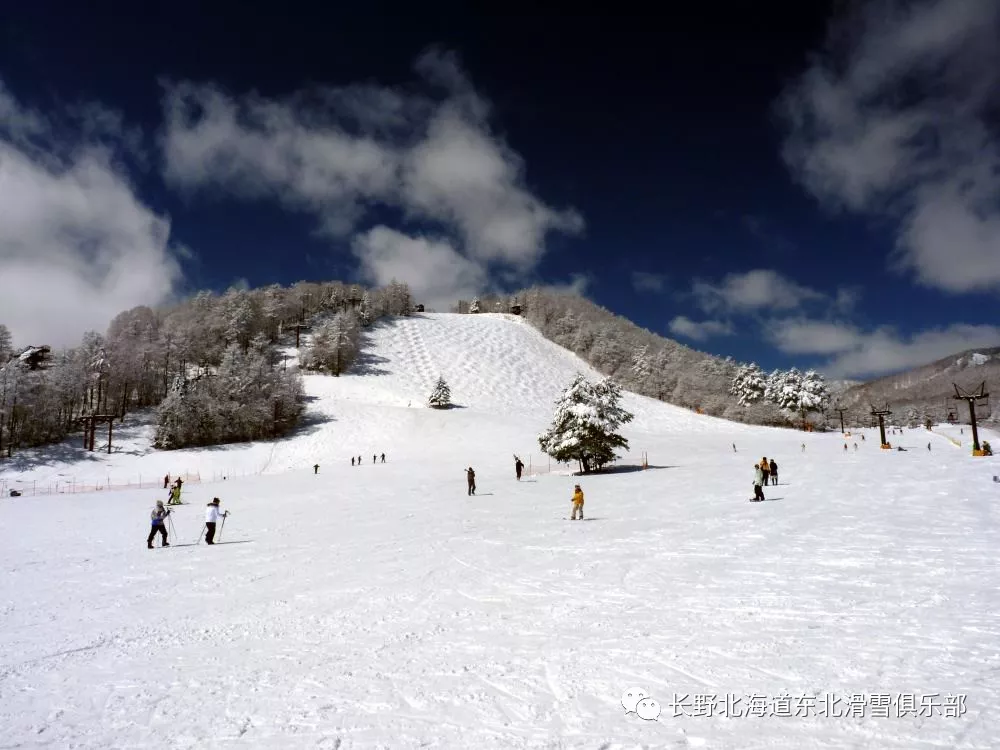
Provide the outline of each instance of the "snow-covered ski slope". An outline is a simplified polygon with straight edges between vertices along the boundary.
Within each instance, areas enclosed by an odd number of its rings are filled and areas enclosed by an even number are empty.
[[[921,428],[893,438],[906,452],[879,450],[876,430],[843,437],[733,425],[631,396],[633,452],[647,450],[652,468],[578,479],[554,473],[515,481],[511,453],[538,455],[534,435],[548,424],[553,398],[582,364],[523,325],[495,316],[436,315],[381,326],[372,332],[365,376],[308,377],[311,423],[294,436],[277,443],[160,454],[143,445],[144,428],[133,430],[127,451],[100,458],[81,457],[73,444],[20,463],[21,481],[59,474],[158,472],[227,466],[228,480],[189,485],[174,518],[174,548],[146,550],[149,511],[162,489],[0,499],[0,748],[906,748],[992,748],[1000,734],[1000,522],[998,465]],[[231,511],[219,546],[195,544],[206,502],[217,495]],[[777,458],[781,480],[763,503],[749,504],[752,464],[763,454]],[[657,721],[624,712],[622,693],[640,686],[661,704]],[[439,372],[449,381],[458,409],[441,412],[421,408]],[[586,492],[586,522],[566,522],[576,480]],[[477,469],[478,496],[466,496],[464,467]],[[388,463],[369,463],[383,449]]]
[[[154,431],[150,420],[137,417],[115,429],[113,454],[80,452],[78,437],[59,447],[19,455],[7,470],[0,463],[0,476],[11,487],[57,488],[71,483],[87,485],[148,482],[166,474],[200,473],[204,479],[273,473],[350,461],[350,457],[391,451],[395,457],[443,460],[450,456],[461,465],[520,454],[525,462],[541,460],[535,435],[548,427],[556,400],[578,371],[596,380],[602,377],[577,356],[548,341],[516,315],[489,315],[428,314],[379,324],[365,334],[364,353],[353,371],[340,377],[306,374],[304,380],[309,403],[303,426],[284,440],[220,446],[205,450],[153,451],[151,445]],[[722,441],[751,429],[629,393],[625,403],[637,416],[624,432],[634,438],[635,460],[647,449],[645,435],[673,436],[680,447],[691,430],[717,433]],[[426,409],[426,401],[439,374],[447,380],[456,408],[445,412]],[[296,364],[295,348],[289,349],[288,367]],[[453,452],[461,444],[463,455]]]

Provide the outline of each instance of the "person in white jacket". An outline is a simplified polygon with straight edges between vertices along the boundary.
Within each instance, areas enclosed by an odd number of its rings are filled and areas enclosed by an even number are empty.
[[[207,544],[214,544],[214,539],[216,528],[216,524],[220,516],[225,519],[228,515],[228,511],[221,513],[219,511],[220,499],[216,497],[207,505],[206,516],[206,530],[205,540]]]

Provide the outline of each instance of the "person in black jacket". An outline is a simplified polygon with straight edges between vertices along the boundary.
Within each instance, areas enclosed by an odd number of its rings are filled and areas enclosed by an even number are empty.
[[[771,482],[772,485],[778,485],[778,467],[776,463],[772,457],[769,463]]]
[[[517,481],[521,479],[523,468],[524,466],[519,457],[515,456],[515,468]]]
[[[475,473],[471,465],[467,470],[468,495],[471,496],[475,495],[476,486],[475,481]]]

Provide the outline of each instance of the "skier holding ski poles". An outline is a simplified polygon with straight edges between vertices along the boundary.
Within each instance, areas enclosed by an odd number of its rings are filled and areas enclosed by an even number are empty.
[[[170,510],[164,508],[164,504],[162,500],[158,500],[155,507],[151,513],[151,529],[147,539],[147,548],[153,549],[153,541],[157,533],[161,534],[163,547],[169,546],[167,529],[165,523],[171,512]]]
[[[215,544],[214,540],[216,528],[216,524],[219,518],[223,517],[223,523],[229,512],[226,511],[220,514],[219,509],[220,499],[216,497],[207,505],[206,516],[206,529],[205,540],[208,545]]]

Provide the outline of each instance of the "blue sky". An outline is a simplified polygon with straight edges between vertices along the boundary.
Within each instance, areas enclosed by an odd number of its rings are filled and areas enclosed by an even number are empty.
[[[871,2],[851,16],[834,16],[829,3],[725,11],[709,4],[652,20],[517,13],[487,16],[459,4],[367,4],[363,10],[214,3],[210,11],[176,2],[123,9],[119,5],[41,2],[0,9],[0,314],[19,343],[73,344],[86,328],[103,329],[114,313],[137,304],[157,304],[198,289],[332,279],[384,283],[393,277],[410,282],[418,300],[445,310],[457,298],[538,283],[574,288],[620,315],[699,349],[771,367],[818,367],[831,376],[862,378],[908,367],[971,347],[999,345],[997,290],[1000,286],[1000,163],[996,127],[1000,7],[988,0],[926,0],[914,3]]]

